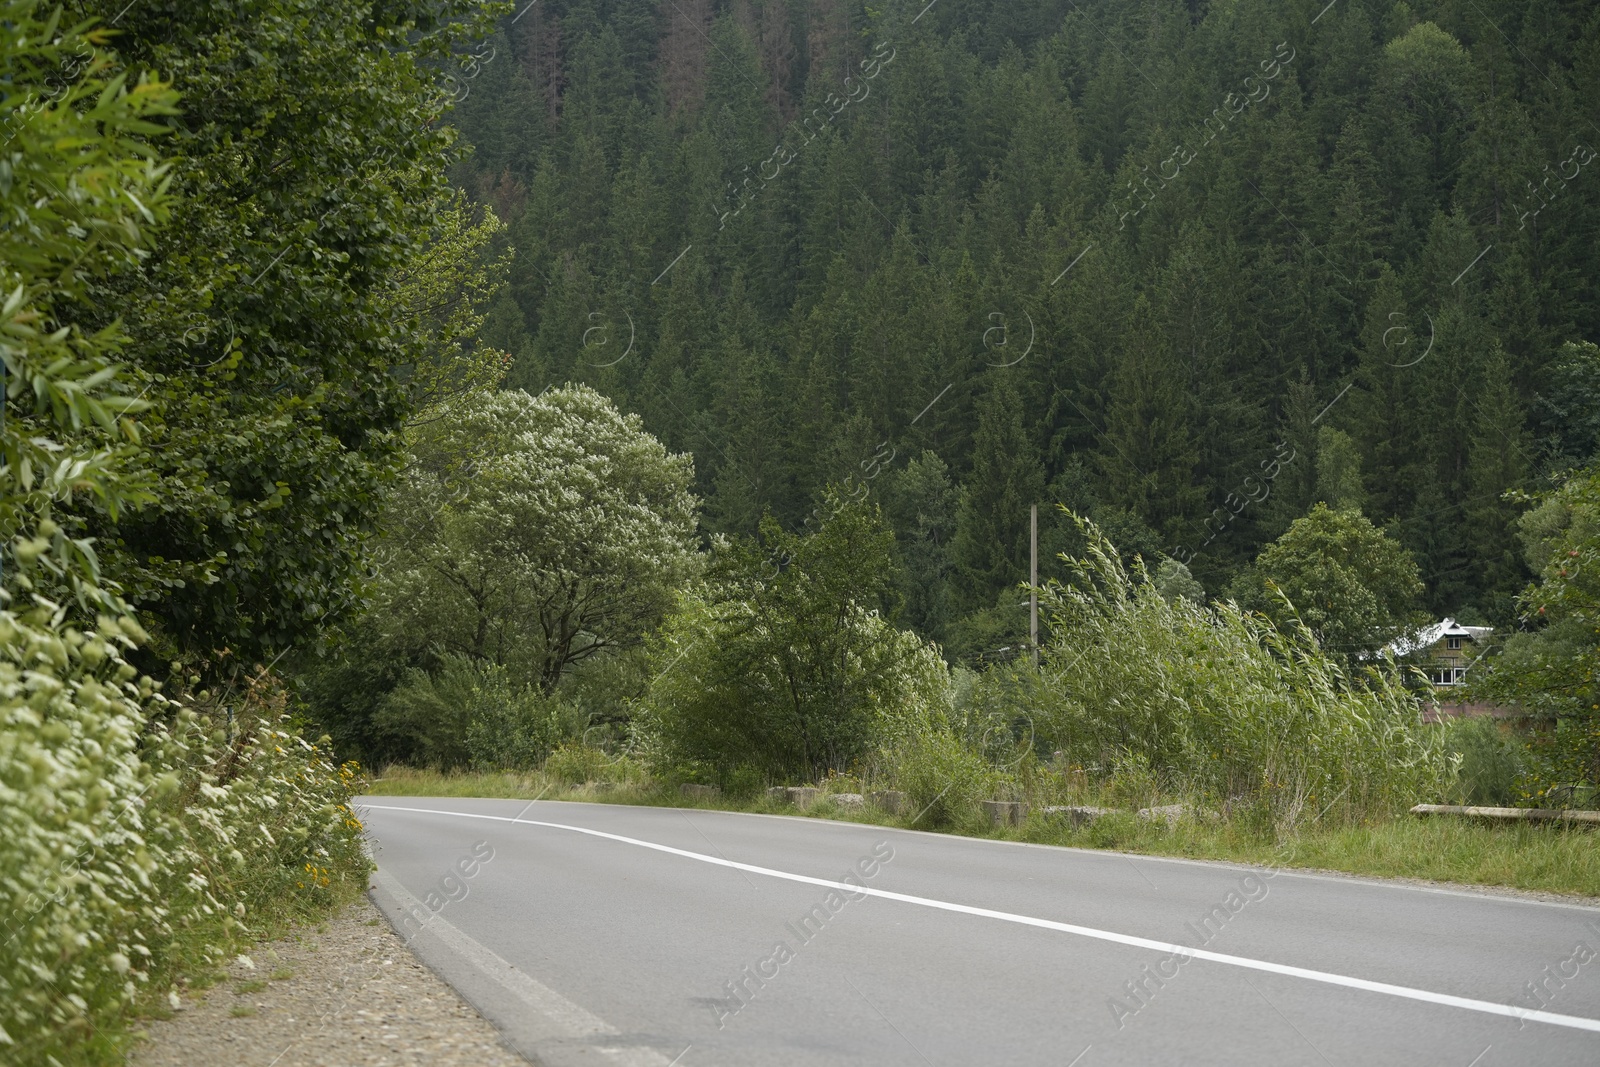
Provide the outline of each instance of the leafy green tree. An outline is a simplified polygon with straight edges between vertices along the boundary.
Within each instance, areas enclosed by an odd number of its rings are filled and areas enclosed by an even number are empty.
[[[1336,511],[1320,503],[1259,554],[1252,567],[1238,577],[1228,592],[1243,606],[1264,613],[1286,632],[1302,621],[1329,652],[1351,661],[1372,653],[1419,622],[1415,607],[1423,590],[1416,564],[1405,550],[1356,511]]]
[[[1331,427],[1324,426],[1318,431],[1315,464],[1316,475],[1315,498],[1336,510],[1361,510],[1366,499],[1360,471],[1361,456],[1350,436]]]
[[[1600,799],[1600,468],[1591,467],[1575,473],[1521,517],[1518,528],[1528,563],[1538,577],[1519,600],[1529,630],[1508,636],[1502,654],[1490,661],[1487,676],[1473,687],[1488,698],[1519,704],[1551,725],[1551,732],[1538,738],[1533,749],[1539,763],[1527,785],[1530,797],[1541,804],[1592,806]]]
[[[668,453],[634,416],[620,414],[603,396],[584,386],[570,386],[531,397],[518,390],[467,397],[452,404],[441,417],[416,429],[409,464],[390,506],[379,564],[375,614],[390,646],[409,650],[414,657],[433,649],[514,667],[550,693],[572,664],[637,639],[658,623],[698,567],[691,460]]]
[[[1185,598],[1196,604],[1202,605],[1206,603],[1206,593],[1204,587],[1191,575],[1185,564],[1173,559],[1167,559],[1162,561],[1152,579],[1153,586],[1167,602],[1175,602],[1177,598]]]
[[[157,487],[153,499],[131,514],[92,517],[104,564],[122,577],[131,598],[156,621],[169,651],[246,664],[310,642],[355,611],[385,488],[394,472],[410,392],[396,371],[426,362],[426,342],[393,308],[391,282],[435,231],[433,211],[445,194],[453,133],[440,122],[450,101],[428,59],[442,59],[452,43],[483,32],[508,5],[432,0],[379,5],[291,0],[161,0],[131,5],[94,0],[86,11],[116,23],[119,55],[128,72],[158,70],[186,97],[183,112],[162,118],[172,153],[183,161],[172,173],[175,241],[150,251],[92,286],[80,312],[86,324],[104,328],[120,313],[130,340],[130,379],[152,405],[139,469]]]
[[[460,191],[437,202],[434,227],[424,247],[397,268],[392,291],[388,295],[390,311],[411,321],[411,335],[420,350],[419,359],[406,376],[412,388],[412,421],[426,420],[440,413],[447,403],[466,394],[496,389],[506,372],[510,356],[479,341],[489,307],[504,286],[512,257],[511,250],[495,251],[493,244],[506,228],[490,208],[474,208]]]
[[[918,632],[934,641],[943,642],[953,615],[951,580],[951,542],[956,526],[959,496],[950,478],[948,468],[935,452],[926,450],[893,475],[887,490],[888,512],[893,518],[905,582],[903,620]]]
[[[99,555],[88,539],[71,537],[51,516],[94,501],[112,517],[152,499],[149,480],[129,471],[137,462],[141,432],[130,416],[148,407],[116,381],[120,369],[112,362],[129,338],[118,321],[96,328],[81,307],[95,283],[151,253],[146,231],[167,220],[172,204],[170,171],[148,142],[165,131],[159,120],[176,112],[177,95],[167,83],[115,71],[115,55],[103,49],[108,35],[85,24],[64,29],[59,10],[46,17],[33,2],[8,5],[3,45],[6,124],[0,194],[0,359],[4,359],[5,415],[0,425],[0,546],[12,547],[22,560],[49,557],[51,566],[29,570],[56,577],[38,592],[71,591],[85,608],[105,607]],[[3,577],[10,588],[34,589],[33,581],[8,566]]]
[[[830,771],[848,769],[897,732],[896,724],[918,718],[946,699],[947,671],[934,651],[913,634],[889,626],[881,610],[894,604],[893,537],[877,507],[832,491],[820,527],[811,534],[788,534],[769,517],[763,522],[761,550],[747,542],[730,547],[721,580],[686,597],[662,631],[653,651],[658,673],[645,700],[644,737],[670,765],[725,781],[738,767],[749,767],[771,780],[815,780]]]

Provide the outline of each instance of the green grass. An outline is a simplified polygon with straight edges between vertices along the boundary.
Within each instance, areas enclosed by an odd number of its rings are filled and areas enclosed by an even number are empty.
[[[1523,823],[1500,825],[1445,816],[1421,817],[1405,815],[1363,826],[1315,826],[1282,843],[1266,831],[1227,822],[1184,821],[1174,828],[1139,821],[1130,814],[1108,816],[1079,830],[1033,817],[1024,826],[994,830],[969,817],[946,826],[911,825],[911,818],[890,816],[874,808],[845,813],[824,802],[806,812],[764,798],[689,799],[665,784],[628,783],[603,792],[556,781],[541,774],[489,773],[450,774],[394,767],[370,783],[367,795],[544,799],[785,814],[1064,846],[1335,871],[1370,877],[1411,878],[1468,885],[1533,890],[1586,898],[1600,898],[1600,831],[1572,826]]]

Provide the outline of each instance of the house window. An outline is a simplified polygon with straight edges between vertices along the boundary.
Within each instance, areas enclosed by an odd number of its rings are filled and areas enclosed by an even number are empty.
[[[1447,638],[1447,648],[1451,650],[1459,650],[1462,646],[1462,638],[1458,636],[1451,636]]]

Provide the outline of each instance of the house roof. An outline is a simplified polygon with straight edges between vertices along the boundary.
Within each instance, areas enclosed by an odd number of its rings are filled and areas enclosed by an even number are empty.
[[[1441,621],[1423,628],[1411,636],[1399,638],[1385,646],[1385,650],[1397,656],[1402,656],[1429,648],[1446,637],[1464,637],[1478,644],[1487,640],[1493,633],[1493,627],[1464,626],[1451,617],[1446,617]]]

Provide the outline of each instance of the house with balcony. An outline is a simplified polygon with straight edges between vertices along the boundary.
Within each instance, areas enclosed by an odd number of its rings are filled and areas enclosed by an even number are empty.
[[[1394,641],[1386,649],[1395,656],[1409,658],[1421,668],[1435,687],[1450,687],[1464,684],[1469,669],[1487,650],[1494,628],[1479,626],[1464,626],[1450,616],[1441,621],[1423,628],[1412,636]]]

